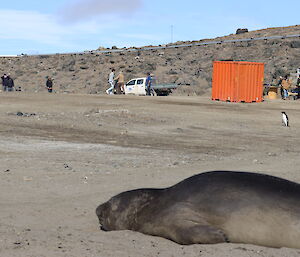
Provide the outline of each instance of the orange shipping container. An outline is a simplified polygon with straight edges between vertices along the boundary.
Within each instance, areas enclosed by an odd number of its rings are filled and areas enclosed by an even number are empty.
[[[264,63],[249,62],[239,61],[215,61],[213,65],[212,97],[212,100],[228,101],[233,102],[261,102],[263,99],[263,91],[264,69]]]

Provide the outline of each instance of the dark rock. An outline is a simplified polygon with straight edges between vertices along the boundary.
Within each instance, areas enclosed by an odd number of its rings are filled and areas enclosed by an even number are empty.
[[[94,89],[90,89],[88,93],[91,94],[97,94],[100,92],[98,90],[93,88]]]
[[[240,29],[242,28],[238,28],[236,31],[236,34],[241,34],[249,32],[248,31],[248,29],[246,28]]]
[[[172,69],[166,74],[173,75],[179,74],[177,72]]]
[[[276,68],[275,72],[273,73],[272,77],[275,79],[279,78],[281,76],[283,77],[287,75],[288,73],[287,71],[281,68]]]
[[[16,115],[22,117],[20,116],[25,117],[29,117],[37,115],[34,113],[24,113],[19,111],[19,112],[16,113]]]
[[[300,48],[300,41],[293,41],[290,43],[290,47],[293,48]]]

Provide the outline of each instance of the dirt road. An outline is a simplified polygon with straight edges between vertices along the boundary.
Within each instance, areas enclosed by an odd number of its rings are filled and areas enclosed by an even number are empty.
[[[139,233],[127,231],[107,232],[100,231],[95,211],[96,206],[119,192],[142,187],[163,187],[171,185],[196,173],[218,169],[263,172],[300,182],[300,173],[298,168],[300,148],[300,106],[298,101],[276,101],[253,104],[237,104],[210,101],[208,97],[151,97],[51,94],[26,94],[17,92],[9,94],[0,93],[0,102],[0,256],[10,257],[19,256],[69,256],[102,256],[109,257],[130,256],[134,257],[173,256],[240,256],[299,256],[300,250],[290,249],[274,249],[256,246],[232,244],[181,246],[165,239],[143,235]],[[291,128],[281,127],[281,110],[286,110],[290,118]]]

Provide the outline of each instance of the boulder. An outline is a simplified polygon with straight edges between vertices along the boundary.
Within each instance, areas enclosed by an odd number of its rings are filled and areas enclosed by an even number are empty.
[[[236,34],[241,34],[249,32],[248,31],[248,29],[246,28],[239,28],[236,30]]]

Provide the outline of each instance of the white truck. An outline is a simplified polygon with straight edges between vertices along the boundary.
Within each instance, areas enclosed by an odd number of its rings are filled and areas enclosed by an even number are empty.
[[[125,85],[125,94],[128,95],[146,95],[146,77],[141,77],[143,78],[135,78],[128,81]],[[156,82],[154,78],[152,80],[152,87],[156,95],[160,96],[165,95],[169,95],[172,91],[172,90],[177,88],[179,86],[175,84],[156,84]]]
[[[129,94],[136,95],[146,95],[146,77],[142,78],[138,78],[132,79],[125,84],[125,95],[131,95]]]

